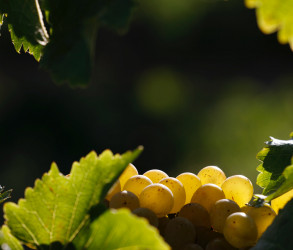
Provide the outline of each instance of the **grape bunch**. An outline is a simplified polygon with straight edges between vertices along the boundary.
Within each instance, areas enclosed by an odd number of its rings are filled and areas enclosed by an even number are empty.
[[[278,198],[272,201],[272,205],[265,203],[260,206],[252,206],[248,204],[253,196],[253,186],[250,180],[242,175],[234,175],[227,178],[224,172],[218,166],[208,166],[201,169],[197,174],[186,172],[174,177],[170,177],[163,171],[156,169],[150,170],[140,175],[133,164],[129,164],[116,182],[108,192],[106,198],[107,203],[111,209],[128,208],[137,216],[145,218],[152,226],[156,227],[167,243],[175,250],[180,249],[184,250],[201,249],[211,250],[248,249],[254,245],[274,219],[278,212],[293,195],[292,193],[286,194],[287,200]]]

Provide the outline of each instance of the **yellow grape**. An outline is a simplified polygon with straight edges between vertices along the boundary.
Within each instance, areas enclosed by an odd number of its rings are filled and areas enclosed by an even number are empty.
[[[179,217],[183,217],[186,218],[192,222],[192,223],[195,227],[200,226],[210,228],[211,226],[209,213],[208,212],[204,207],[197,203],[190,203],[185,205],[181,208],[181,209],[178,214]]]
[[[143,207],[147,208],[153,211],[159,218],[169,214],[174,204],[174,198],[172,193],[170,189],[167,187],[161,184],[157,183],[149,185],[147,187],[143,189],[139,197],[140,202],[140,206]]]
[[[220,199],[222,200],[218,200],[212,207],[210,213],[211,224],[213,229],[218,232],[222,233],[226,219],[230,214],[241,211],[240,208],[237,203],[231,200],[227,199]]]
[[[258,231],[258,237],[259,239],[270,224],[271,226],[271,224],[276,216],[276,214],[272,207],[267,204],[266,204],[263,206],[259,207],[245,206],[241,208],[241,211],[244,212],[253,218],[253,219],[256,224]]]
[[[169,177],[166,173],[160,170],[156,169],[151,169],[153,170],[150,170],[144,173],[143,175],[148,177],[153,183],[157,183],[162,179],[168,177]]]
[[[242,175],[235,175],[227,178],[223,183],[221,187],[225,194],[226,198],[234,201],[241,207],[243,206],[250,201],[253,195],[253,186],[250,180],[246,177]]]
[[[202,185],[206,184],[211,183],[218,185],[220,188],[222,184],[225,181],[226,177],[225,173],[218,167],[216,166],[208,166],[206,167],[205,167],[199,171],[198,176],[200,178]]]
[[[120,176],[119,178],[121,186],[122,191],[123,189],[123,188],[128,179],[132,177],[133,176],[138,175],[138,172],[134,165],[130,163],[123,172]]]
[[[203,186],[199,187],[193,195],[191,199],[191,203],[198,203],[200,204],[207,209],[208,212],[210,212],[211,208],[214,204],[217,201],[221,199],[225,199],[225,195],[223,191],[220,187],[215,184],[204,184]]]
[[[271,206],[274,210],[278,215],[279,210],[283,208],[287,203],[289,201],[293,198],[293,189],[280,196],[276,198],[271,201]]]
[[[167,224],[167,225],[165,229],[164,236],[165,241],[172,247],[172,250],[180,250],[186,245],[194,242],[196,237],[196,233],[193,225],[188,219],[181,217],[177,217],[173,219]]]
[[[172,177],[168,177],[163,179],[158,182],[166,186],[172,191],[174,198],[174,205],[170,213],[176,213],[184,206],[186,198],[185,190],[183,184],[177,179]]]
[[[249,247],[255,245],[257,238],[257,227],[254,221],[250,216],[243,212],[236,212],[227,217],[224,227],[223,232],[224,235],[226,240],[234,247],[238,248],[242,248]]]
[[[106,200],[110,201],[113,196],[114,195],[119,192],[121,191],[121,187],[120,182],[118,179],[112,186],[108,192],[105,198]]]
[[[129,191],[124,190],[124,191],[119,192],[114,195],[113,196],[110,201],[109,203],[109,207],[112,208],[118,209],[119,208],[127,208],[131,210],[131,211],[139,207],[139,200],[137,196],[131,192]]]
[[[177,179],[183,184],[186,194],[186,199],[185,204],[186,204],[190,203],[192,196],[197,189],[202,185],[200,178],[196,175],[192,173],[188,172],[186,172],[177,176],[176,179]]]
[[[133,193],[138,197],[143,189],[147,186],[151,184],[152,184],[152,182],[148,177],[141,175],[135,175],[128,179],[124,186],[123,190],[125,190],[129,191]]]
[[[148,220],[149,224],[155,227],[158,227],[158,219],[155,213],[149,209],[147,208],[140,207],[135,209],[131,212],[134,214],[140,217],[142,217]]]

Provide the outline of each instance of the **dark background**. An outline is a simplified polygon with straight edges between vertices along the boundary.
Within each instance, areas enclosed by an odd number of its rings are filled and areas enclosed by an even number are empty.
[[[96,60],[92,81],[88,87],[73,89],[66,85],[58,86],[53,83],[48,73],[42,70],[32,56],[24,53],[16,54],[6,27],[2,27],[0,41],[0,184],[13,191],[12,196],[13,202],[23,196],[25,187],[34,185],[34,180],[48,170],[54,160],[65,175],[69,172],[72,163],[93,150],[99,153],[108,148],[119,154],[143,144],[145,150],[134,164],[141,174],[149,169],[158,168],[174,176],[186,171],[196,173],[205,165],[218,165],[228,174],[245,174],[255,183],[258,162],[256,156],[270,136],[287,140],[293,129],[293,85],[293,55],[288,45],[279,45],[275,34],[265,35],[258,29],[254,10],[246,9],[242,1],[147,0],[141,2],[134,15],[128,32],[122,36],[103,28],[99,31],[96,48]]]

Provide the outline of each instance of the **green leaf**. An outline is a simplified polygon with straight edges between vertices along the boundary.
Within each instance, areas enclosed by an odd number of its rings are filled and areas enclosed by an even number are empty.
[[[271,200],[276,198],[289,191],[293,188],[293,165],[287,167],[282,174],[285,180],[284,181],[280,187],[273,193],[268,196],[265,200],[267,201],[271,201]],[[293,158],[292,160],[292,164],[293,164]]]
[[[3,225],[0,231],[0,248],[4,250],[5,249],[20,250],[24,249],[23,248],[21,244],[11,233],[9,229],[6,225]]]
[[[15,48],[19,54],[22,47],[26,53],[27,51],[34,56],[37,61],[39,61],[41,57],[43,48],[48,42],[48,35],[42,19],[42,14],[41,10],[39,6],[38,0],[0,0],[0,24],[3,20],[3,13],[8,17],[4,19],[8,23],[8,28],[11,34],[11,38]]]
[[[36,247],[53,244],[55,249],[57,243],[68,247],[84,226],[101,213],[103,209],[98,204],[103,201],[106,194],[110,187],[130,162],[132,162],[141,152],[143,148],[138,148],[137,150],[120,155],[113,155],[110,150],[106,150],[98,157],[95,152],[89,153],[86,157],[81,159],[80,162],[74,162],[69,177],[61,174],[58,169],[57,165],[53,163],[49,172],[43,175],[42,179],[36,180],[34,188],[27,188],[25,192],[25,198],[20,200],[17,204],[9,202],[4,205],[4,209],[6,222],[13,234],[26,245]],[[97,210],[93,214],[93,207]]]
[[[2,203],[6,200],[12,197],[10,196],[12,191],[13,190],[8,190],[4,192],[1,192],[5,189],[4,188],[0,186],[0,204]]]
[[[286,178],[282,174],[284,170],[287,166],[291,165],[291,159],[293,155],[293,139],[287,140],[279,140],[271,137],[271,141],[265,143],[268,145],[260,151],[257,155],[257,159],[259,159],[263,163],[256,168],[260,173],[257,178],[257,183],[260,187],[264,188],[263,193],[264,195],[268,195],[272,193],[278,189],[282,185]]]
[[[88,229],[80,234],[74,241],[74,246],[78,249],[87,249],[91,250],[100,249],[106,250],[115,249],[146,249],[159,250],[170,249],[170,247],[165,243],[163,239],[158,233],[157,229],[149,225],[147,221],[132,214],[127,210],[122,209],[118,210],[108,210],[95,220],[93,221]]]
[[[288,43],[293,51],[293,2],[290,0],[245,0],[245,3],[248,8],[255,8],[256,10],[257,23],[261,31],[266,34],[270,34],[278,31],[278,38],[279,42],[283,44]]]
[[[292,235],[293,229],[293,200],[291,200],[279,213],[277,217],[275,218],[273,222],[264,233],[262,237],[259,239],[257,245],[250,250],[264,250],[262,249],[271,250],[276,250],[293,249],[293,239]]]
[[[47,13],[47,21],[51,27],[50,38],[50,42],[46,47],[44,51],[44,55],[41,61],[41,66],[49,71],[56,82],[60,84],[64,83],[68,83],[73,86],[86,86],[90,81],[94,61],[97,31],[99,26],[105,25],[117,30],[122,30],[127,26],[134,4],[135,0],[85,0],[82,4],[77,0],[68,1],[52,0],[44,0],[43,5]]]

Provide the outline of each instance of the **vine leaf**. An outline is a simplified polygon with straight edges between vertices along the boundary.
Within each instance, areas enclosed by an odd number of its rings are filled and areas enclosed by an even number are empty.
[[[131,214],[128,210],[121,209],[119,210],[108,210],[103,214],[91,223],[90,227],[79,235],[74,241],[74,245],[76,249],[83,249],[85,248],[90,250],[101,249],[143,249],[164,250],[171,249],[158,233],[157,229],[149,225],[149,223],[144,219]]]
[[[289,140],[279,140],[271,137],[271,141],[265,143],[268,145],[262,149],[257,155],[257,159],[259,159],[263,163],[256,168],[260,173],[257,178],[257,183],[260,187],[264,188],[263,193],[265,195],[269,195],[276,191],[286,180],[286,176],[290,172],[285,172],[285,175],[282,174],[286,167],[291,166],[291,159],[293,155],[293,137]],[[291,181],[291,177],[290,177],[288,181]]]
[[[22,250],[23,248],[21,244],[11,233],[9,228],[5,225],[3,225],[0,231],[0,248],[3,249],[9,249],[18,250]]]
[[[129,151],[122,155],[114,155],[110,150],[106,150],[98,156],[95,152],[92,152],[78,162],[74,162],[69,176],[62,175],[58,169],[57,165],[53,163],[49,172],[44,174],[41,180],[37,178],[34,188],[27,188],[25,192],[25,198],[19,200],[18,204],[10,202],[4,204],[4,215],[6,223],[11,230],[12,234],[27,245],[34,248],[57,243],[65,246],[69,246],[79,232],[92,220],[99,215],[103,210],[99,204],[103,201],[107,191],[129,163],[133,161],[141,152],[143,148],[139,148],[132,152]],[[94,214],[91,210],[98,206]]]
[[[288,43],[293,51],[293,2],[290,0],[246,0],[245,3],[248,8],[255,8],[256,10],[257,23],[261,31],[266,34],[270,34],[274,32],[278,32],[278,39],[280,43],[284,44]]]
[[[284,208],[285,209],[281,209],[278,215],[273,222],[264,233],[262,237],[259,239],[257,244],[250,250],[264,250],[262,249],[270,250],[274,250],[293,249],[293,238],[291,233],[293,230],[293,200],[289,201]]]
[[[284,172],[281,174],[283,175],[285,180],[284,181],[280,187],[274,192],[267,197],[266,198],[265,200],[268,201],[270,201],[276,198],[289,191],[293,188],[293,157],[292,159],[292,165],[289,166],[285,168]]]
[[[97,31],[101,24],[116,30],[126,29],[128,24],[131,13],[135,4],[135,0],[87,0],[81,5],[79,0],[65,1],[55,0],[45,1],[44,7],[47,13],[47,21],[51,28],[50,38],[50,42],[45,48],[43,57],[41,61],[41,66],[49,71],[53,79],[59,84],[68,83],[73,86],[84,86],[90,82],[94,61]]]
[[[12,41],[17,52],[20,53],[22,47],[25,52],[28,52],[34,56],[37,61],[39,61],[42,55],[43,48],[48,42],[49,37],[46,29],[44,25],[42,17],[42,13],[39,6],[38,0],[0,0],[0,25],[3,21],[3,17],[5,13],[6,18],[4,18],[8,25],[8,28],[10,32]]]

